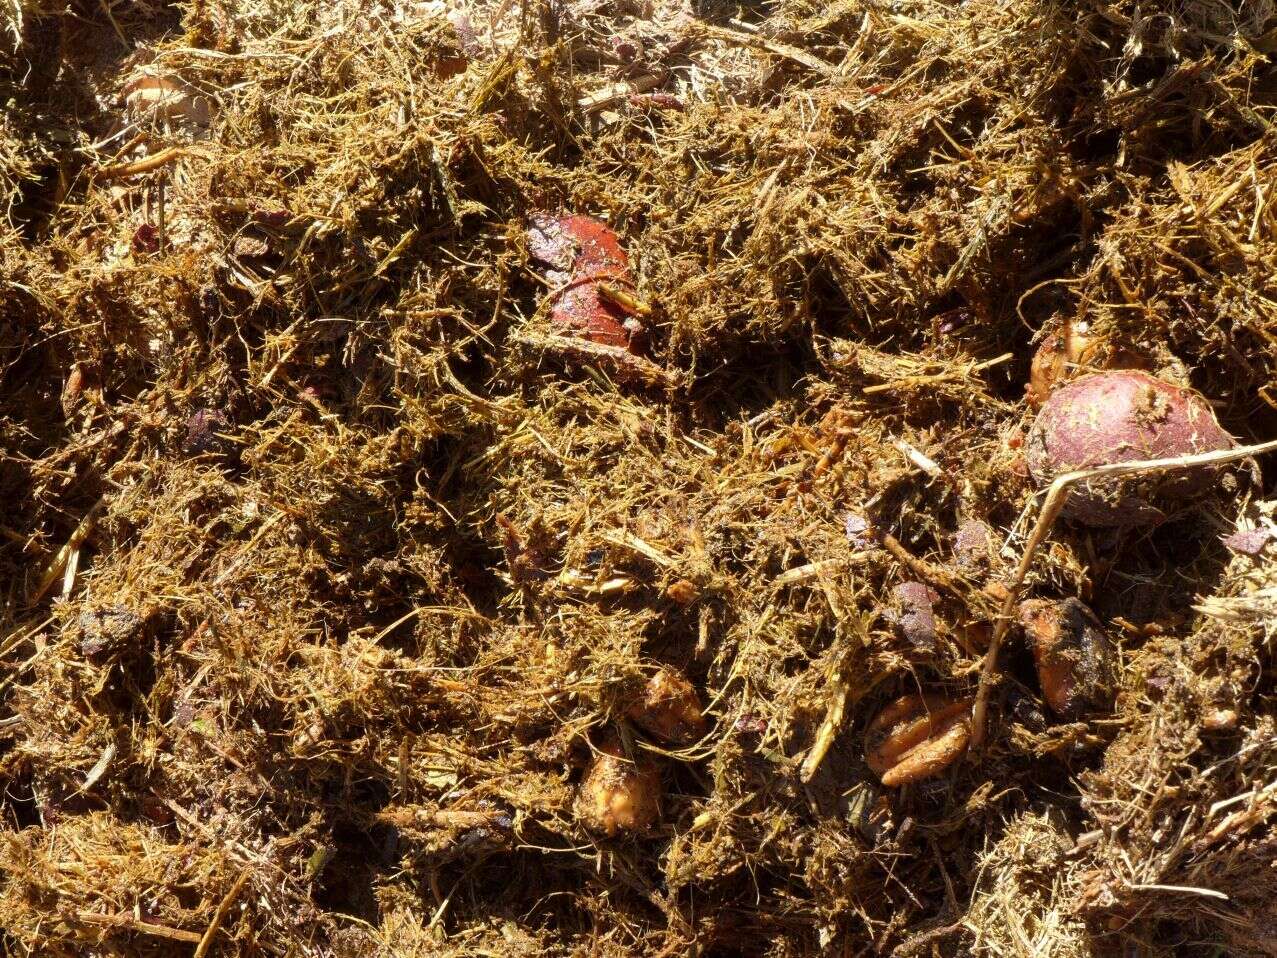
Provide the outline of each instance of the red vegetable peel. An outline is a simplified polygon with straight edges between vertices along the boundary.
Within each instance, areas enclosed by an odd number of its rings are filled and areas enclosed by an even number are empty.
[[[603,222],[587,216],[539,214],[533,217],[527,233],[528,249],[533,258],[546,267],[546,278],[552,284],[550,314],[551,323],[565,333],[578,336],[598,344],[638,352],[635,332],[641,328],[633,311],[605,292],[604,285],[614,284],[624,289],[634,287],[628,258],[615,233]]]

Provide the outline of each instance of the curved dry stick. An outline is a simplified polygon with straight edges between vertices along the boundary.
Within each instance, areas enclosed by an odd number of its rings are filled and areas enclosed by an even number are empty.
[[[1187,456],[1117,463],[1066,473],[1056,478],[1048,488],[1044,502],[995,623],[992,637],[983,662],[972,717],[971,745],[973,750],[981,745],[984,739],[988,701],[996,668],[999,648],[1009,628],[1018,597],[1038,549],[1058,517],[1072,485],[1094,478],[1169,471],[1228,462],[1246,458],[1277,450],[1277,439],[1258,444]]]
[[[179,158],[187,151],[182,147],[170,147],[150,156],[142,158],[138,160],[101,168],[91,174],[92,179],[99,181],[132,176],[151,171],[159,168]]]

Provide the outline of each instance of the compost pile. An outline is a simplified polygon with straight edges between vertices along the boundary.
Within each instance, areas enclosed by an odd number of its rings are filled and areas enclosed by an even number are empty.
[[[1134,498],[1138,520],[1090,523],[1078,498],[1031,549],[1048,479],[1036,411],[1095,387],[1081,372],[1174,384],[1194,436],[1248,445],[1277,437],[1277,7],[1269,0],[967,0],[488,2],[12,0],[0,19],[0,579],[0,943],[24,955],[1277,955],[1277,515],[1269,456],[1196,477],[1173,500]],[[1060,653],[1048,631],[1069,627],[1074,643]],[[1001,643],[975,709],[987,649]]]

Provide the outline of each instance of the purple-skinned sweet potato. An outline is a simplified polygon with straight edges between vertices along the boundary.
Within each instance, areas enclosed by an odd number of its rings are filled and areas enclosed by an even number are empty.
[[[1115,463],[1189,455],[1230,448],[1235,442],[1219,425],[1209,404],[1195,392],[1133,369],[1088,375],[1057,389],[1042,407],[1030,431],[1026,447],[1027,464],[1035,480],[1045,484],[1062,473]],[[1086,525],[1115,527],[1157,523],[1164,518],[1166,508],[1198,497],[1211,489],[1216,471],[1207,467],[1095,481],[1075,488],[1065,506],[1064,515]]]

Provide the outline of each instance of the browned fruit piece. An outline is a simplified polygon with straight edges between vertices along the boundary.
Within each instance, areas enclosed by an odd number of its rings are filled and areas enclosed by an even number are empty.
[[[86,379],[84,368],[78,363],[72,366],[63,389],[61,399],[63,411],[67,418],[71,417],[79,403],[80,399],[85,387]]]
[[[941,695],[913,695],[904,696],[890,703],[871,723],[866,734],[866,761],[885,786],[896,787],[935,776],[951,764],[964,752],[970,739],[972,699],[953,700]]]
[[[1091,334],[1086,323],[1068,320],[1055,332],[1048,334],[1042,341],[1031,362],[1030,379],[1025,388],[1026,397],[1032,408],[1038,408],[1047,400],[1056,387],[1069,379],[1074,369],[1089,362],[1094,356],[1102,341]]]
[[[579,789],[576,802],[576,813],[579,820],[591,831],[611,836],[621,831],[641,831],[650,828],[660,816],[661,782],[659,771],[653,763],[640,759],[633,763],[625,758],[619,742],[610,739],[601,746]]]
[[[632,706],[627,714],[634,722],[651,735],[668,743],[687,744],[696,740],[704,734],[706,725],[699,697],[691,683],[675,669],[664,666],[649,679],[642,698]]]
[[[1041,409],[1031,429],[1026,446],[1026,461],[1034,479],[1044,484],[1067,472],[1115,463],[1175,457],[1231,448],[1234,441],[1219,425],[1209,404],[1199,394],[1139,371],[1127,370],[1088,375],[1057,389]],[[1090,526],[1125,526],[1159,522],[1163,517],[1159,504],[1188,500],[1210,489],[1214,470],[1201,468],[1126,479],[1098,480],[1074,489],[1065,506],[1064,515]]]
[[[1090,372],[1102,369],[1149,369],[1149,359],[1126,349],[1115,348],[1093,333],[1085,321],[1066,320],[1058,329],[1044,338],[1031,362],[1030,381],[1025,387],[1026,397],[1031,407],[1036,409],[1046,402],[1055,388],[1075,378],[1090,367]]]
[[[694,583],[686,579],[680,579],[671,583],[665,590],[665,596],[672,601],[683,606],[689,605],[700,597],[700,590]]]
[[[1044,699],[1053,712],[1070,722],[1080,720],[1089,712],[1109,707],[1113,691],[1113,649],[1111,641],[1090,609],[1074,597],[1061,600],[1027,600],[1020,605],[1020,617],[1033,652]]]
[[[898,631],[912,647],[921,651],[934,651],[936,640],[936,624],[933,606],[939,599],[939,595],[924,582],[912,581],[898,584],[892,592],[898,609],[893,613]]]
[[[1237,727],[1238,717],[1236,710],[1225,708],[1217,708],[1210,710],[1203,715],[1201,722],[1203,728],[1210,732],[1232,731]]]

